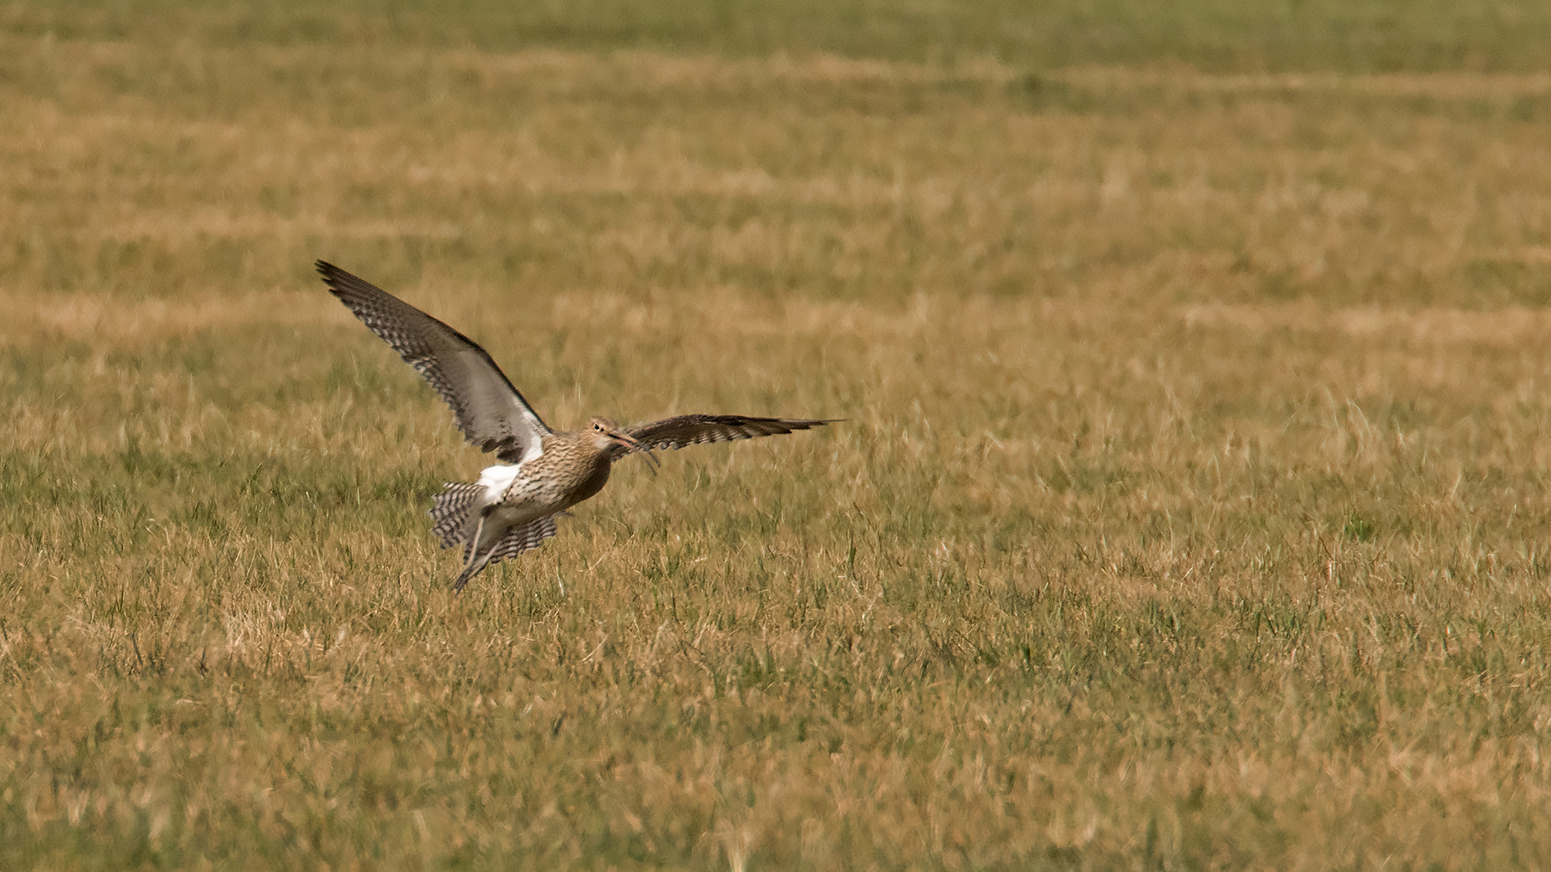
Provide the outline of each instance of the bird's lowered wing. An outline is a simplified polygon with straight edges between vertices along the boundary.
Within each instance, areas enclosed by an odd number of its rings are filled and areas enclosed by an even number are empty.
[[[422,375],[452,409],[458,426],[469,442],[507,462],[520,462],[540,454],[542,437],[551,431],[480,346],[445,324],[354,275],[321,260],[315,266],[332,292],[364,323]]]
[[[838,419],[794,419],[720,415],[691,414],[674,417],[630,427],[627,432],[643,446],[650,449],[678,449],[689,445],[721,442],[784,434],[833,423]]]

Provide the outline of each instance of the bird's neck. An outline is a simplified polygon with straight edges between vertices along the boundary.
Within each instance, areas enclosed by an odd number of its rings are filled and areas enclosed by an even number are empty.
[[[576,504],[596,494],[608,480],[612,459],[607,450],[590,440],[590,434],[580,434],[580,438],[555,434],[545,441],[541,467],[532,473],[548,481],[549,485],[565,496],[567,506]]]
[[[611,458],[604,452],[593,457],[590,463],[583,464],[577,471],[577,479],[571,492],[570,502],[573,505],[589,498],[599,492],[607,482],[611,468]]]

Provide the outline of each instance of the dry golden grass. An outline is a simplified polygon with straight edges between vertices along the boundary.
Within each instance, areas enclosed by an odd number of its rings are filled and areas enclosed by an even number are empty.
[[[1093,868],[1542,868],[1551,863],[1551,760],[1550,343],[1551,166],[1543,159],[1551,92],[1544,73],[1202,72],[1163,62],[1031,70],[981,54],[910,60],[828,54],[476,49],[466,45],[184,38],[131,28],[111,39],[96,7],[7,8],[0,23],[0,451],[0,868]],[[672,454],[657,478],[629,463],[542,548],[450,595],[456,557],[437,551],[423,513],[433,492],[480,469],[429,390],[325,293],[309,266],[319,256],[361,273],[476,336],[554,426],[697,410],[849,417],[826,431]],[[174,19],[224,33],[233,11],[188,9]]]

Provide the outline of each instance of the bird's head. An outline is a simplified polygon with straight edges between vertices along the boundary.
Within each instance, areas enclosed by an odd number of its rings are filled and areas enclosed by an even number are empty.
[[[589,430],[599,451],[607,453],[611,459],[638,452],[643,453],[649,460],[654,472],[659,463],[648,447],[640,442],[629,433],[609,419],[598,417],[591,420]]]

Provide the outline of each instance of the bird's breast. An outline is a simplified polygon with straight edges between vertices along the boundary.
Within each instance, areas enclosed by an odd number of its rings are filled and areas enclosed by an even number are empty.
[[[520,473],[507,492],[506,501],[511,502],[529,502],[550,512],[563,510],[598,493],[607,482],[611,465],[610,460],[602,454],[565,450],[571,446],[548,446],[542,455],[522,464]]]
[[[611,468],[611,461],[604,456],[599,458],[588,475],[578,483],[569,502],[573,505],[591,497],[600,491],[607,482]]]

